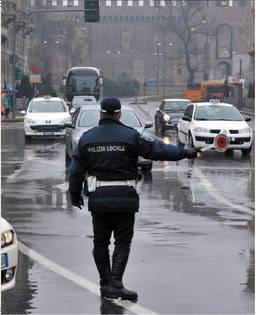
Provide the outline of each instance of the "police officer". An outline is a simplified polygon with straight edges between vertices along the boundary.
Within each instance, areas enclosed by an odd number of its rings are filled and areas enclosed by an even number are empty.
[[[136,189],[138,155],[147,159],[176,161],[186,158],[190,159],[198,157],[194,149],[185,149],[172,145],[168,145],[159,140],[145,138],[134,129],[126,126],[120,122],[121,112],[121,104],[118,98],[103,98],[101,105],[99,126],[84,133],[81,137],[76,151],[72,159],[69,174],[69,189],[72,205],[81,208],[84,204],[81,194],[83,182],[87,176],[89,194],[88,207],[92,217],[94,240],[93,256],[99,273],[100,279],[101,297],[118,298],[133,300],[137,298],[137,293],[124,287],[122,280],[126,265],[128,260],[133,233],[135,214],[139,208],[139,199]],[[114,237],[114,248],[111,265],[108,247],[112,233]]]

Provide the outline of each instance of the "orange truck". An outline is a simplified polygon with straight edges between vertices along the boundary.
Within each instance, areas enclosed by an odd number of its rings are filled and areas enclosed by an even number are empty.
[[[185,94],[185,97],[193,102],[197,102],[208,101],[211,99],[217,99],[222,100],[230,95],[234,89],[238,89],[241,93],[242,91],[242,82],[238,81],[237,82],[227,83],[228,82],[221,80],[223,81],[203,81],[199,83],[196,83],[188,84],[187,87]]]

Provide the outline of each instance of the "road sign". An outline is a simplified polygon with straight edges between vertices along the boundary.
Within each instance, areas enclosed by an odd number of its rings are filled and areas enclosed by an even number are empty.
[[[30,74],[29,79],[30,83],[34,84],[38,84],[42,83],[41,75],[39,74]]]
[[[158,82],[157,79],[148,79],[146,82],[147,86],[150,87],[154,87],[158,86]]]
[[[228,137],[224,134],[219,134],[215,137],[214,141],[215,149],[218,151],[222,152],[226,151],[229,145],[229,141]]]
[[[17,80],[21,80],[23,75],[23,73],[22,69],[18,68],[16,68],[15,71],[15,79]]]

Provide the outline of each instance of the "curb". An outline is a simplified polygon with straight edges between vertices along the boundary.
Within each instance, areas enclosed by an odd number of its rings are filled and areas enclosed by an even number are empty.
[[[5,119],[6,118],[1,118],[1,123],[5,123],[16,122],[23,122],[24,120],[24,118],[22,117],[17,117],[13,118],[9,118]]]

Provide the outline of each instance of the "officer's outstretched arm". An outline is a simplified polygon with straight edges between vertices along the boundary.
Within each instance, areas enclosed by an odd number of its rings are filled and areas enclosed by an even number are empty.
[[[178,146],[171,144],[165,144],[163,141],[143,138],[139,133],[136,138],[137,147],[139,155],[143,156],[144,158],[149,159],[163,161],[177,161],[186,158],[190,159],[198,157],[197,156],[197,152],[193,149],[184,149]]]

